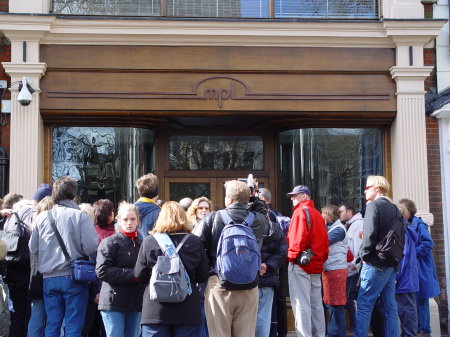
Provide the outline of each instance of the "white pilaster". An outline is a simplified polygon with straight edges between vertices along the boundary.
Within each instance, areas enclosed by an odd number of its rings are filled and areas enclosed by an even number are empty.
[[[424,80],[430,73],[433,67],[396,67],[391,68],[391,74],[397,84],[397,116],[391,128],[392,164],[392,180],[393,200],[397,201],[402,198],[408,198],[415,201],[419,213],[429,213],[428,177],[427,158],[425,117]]]
[[[10,158],[9,183],[9,191],[22,194],[26,198],[31,198],[32,194],[35,190],[43,181],[43,165],[44,167],[43,154],[43,122],[40,114],[39,105],[39,81],[46,69],[46,64],[42,63],[21,63],[3,62],[2,64],[5,70],[11,77],[12,82],[19,81],[24,77],[30,77],[32,82],[31,86],[36,90],[32,95],[33,99],[29,106],[21,106],[17,100],[18,91],[17,84],[12,86],[11,93]]]
[[[9,13],[35,13],[44,14],[49,13],[51,0],[9,0]]]
[[[382,14],[384,18],[397,19],[415,19],[424,17],[424,11],[423,6],[420,0],[382,0],[381,3]]]

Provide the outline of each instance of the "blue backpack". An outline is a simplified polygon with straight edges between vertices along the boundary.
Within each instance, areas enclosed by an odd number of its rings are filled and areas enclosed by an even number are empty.
[[[251,212],[249,212],[243,223],[236,223],[230,216],[226,210],[222,210],[218,212],[226,225],[223,229],[220,236],[217,249],[217,255],[216,270],[221,286],[228,290],[246,290],[251,289],[257,286],[261,262],[261,258],[260,249],[258,243],[251,227],[255,219],[255,215]]]

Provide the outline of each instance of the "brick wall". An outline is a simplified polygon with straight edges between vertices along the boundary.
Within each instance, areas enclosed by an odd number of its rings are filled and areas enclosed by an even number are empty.
[[[445,258],[445,248],[444,227],[442,207],[441,171],[440,160],[439,131],[437,119],[427,115],[426,120],[426,130],[427,148],[428,164],[429,186],[430,211],[434,216],[434,224],[430,229],[434,244],[433,254],[435,262],[437,274],[441,290],[441,294],[437,300],[439,306],[441,322],[444,321],[447,325],[447,296],[446,281]]]
[[[436,299],[439,305],[440,317],[445,333],[447,332],[447,326],[448,308],[446,282],[445,257],[445,248],[444,227],[442,207],[441,171],[440,160],[439,129],[437,119],[427,115],[426,118],[426,129],[427,151],[428,166],[429,186],[430,211],[434,216],[434,224],[430,230],[435,245],[433,251],[433,255],[435,260],[436,270],[441,290],[440,296]],[[434,47],[433,49],[424,49],[424,66],[435,66],[436,63],[436,55]],[[432,91],[436,93],[436,66],[430,75],[425,81],[425,90],[428,92]]]

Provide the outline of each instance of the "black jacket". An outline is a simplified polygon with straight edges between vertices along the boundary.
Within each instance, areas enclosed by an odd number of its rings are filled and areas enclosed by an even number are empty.
[[[262,262],[267,265],[267,270],[265,274],[259,277],[258,287],[279,287],[279,269],[286,261],[288,248],[285,236],[278,223],[271,222],[268,234],[264,236],[261,252]]]
[[[216,211],[210,213],[204,217],[200,223],[195,227],[194,232],[195,235],[199,236],[204,246],[209,261],[210,273],[211,275],[216,274],[214,270],[216,265],[217,247],[221,233],[226,224],[224,223],[222,218],[219,213]],[[261,213],[255,213],[255,219],[251,227],[261,248],[263,239],[263,234],[266,233],[269,226],[269,221],[267,216]],[[247,216],[249,212],[246,205],[235,203],[226,208],[231,218],[236,221],[243,222]]]
[[[179,251],[179,255],[190,278],[192,289],[192,294],[186,297],[184,301],[180,303],[162,303],[150,300],[149,291],[149,282],[152,270],[156,263],[158,256],[163,254],[156,240],[153,235],[149,235],[144,239],[136,264],[134,271],[136,277],[143,283],[147,285],[145,289],[142,312],[141,324],[179,324],[188,325],[201,324],[200,299],[198,289],[194,284],[206,281],[208,277],[208,265],[203,246],[199,238],[194,235],[190,235]],[[175,246],[178,246],[186,234],[185,232],[169,234]]]
[[[366,262],[376,267],[382,268],[386,267],[383,262],[379,260],[376,254],[375,248],[377,244],[387,232],[387,226],[390,226],[395,217],[401,217],[397,207],[385,197],[381,197],[367,204],[366,210],[364,218],[362,243],[358,254],[364,262]]]
[[[142,302],[144,286],[135,279],[134,274],[134,268],[142,241],[138,237],[134,242],[122,233],[119,232],[102,240],[98,249],[96,265],[96,273],[99,279],[103,281],[100,293],[99,310],[130,312],[140,312],[142,308]]]

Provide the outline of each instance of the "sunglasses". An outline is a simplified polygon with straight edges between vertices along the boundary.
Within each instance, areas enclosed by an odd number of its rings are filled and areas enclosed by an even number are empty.
[[[369,185],[371,186],[366,186],[365,189],[365,191],[367,191],[371,188],[375,186],[373,185]]]
[[[196,209],[201,210],[208,210],[211,208],[207,207],[199,207]]]

